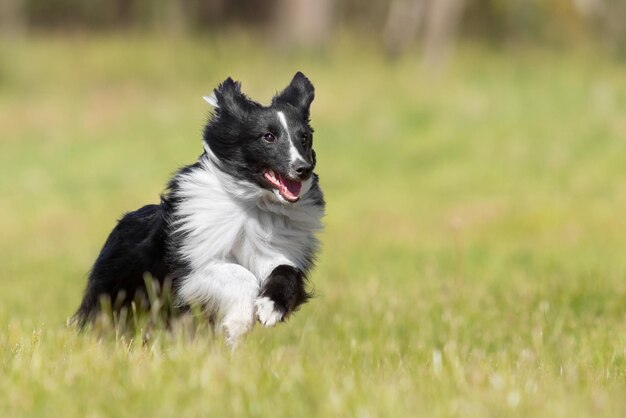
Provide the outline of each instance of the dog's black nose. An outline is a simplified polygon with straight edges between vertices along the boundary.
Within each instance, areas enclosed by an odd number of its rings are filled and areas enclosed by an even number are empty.
[[[294,166],[294,170],[297,174],[300,179],[306,179],[311,175],[313,168],[311,164],[303,161],[300,161]]]

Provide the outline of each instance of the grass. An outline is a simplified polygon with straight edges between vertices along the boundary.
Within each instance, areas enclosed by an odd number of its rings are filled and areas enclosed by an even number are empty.
[[[278,53],[245,39],[152,39],[136,35],[121,37],[32,38],[0,45],[0,386],[0,416],[280,416],[436,417],[621,416],[626,415],[626,177],[626,76],[626,66],[590,49],[555,52],[540,50],[491,51],[465,44],[451,69],[435,77],[424,72],[413,57],[388,64],[373,47],[342,41],[324,54]],[[317,97],[312,111],[319,171],[328,202],[324,249],[313,277],[318,296],[286,324],[270,330],[257,327],[233,355],[206,330],[192,338],[182,333],[158,332],[148,344],[121,334],[78,335],[64,323],[78,305],[88,269],[116,218],[123,212],[156,200],[171,172],[200,154],[200,128],[208,112],[200,97],[229,74],[242,81],[249,95],[267,101],[300,68],[316,83]]]

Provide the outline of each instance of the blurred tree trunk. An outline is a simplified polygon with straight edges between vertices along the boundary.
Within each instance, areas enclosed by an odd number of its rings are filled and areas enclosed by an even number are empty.
[[[198,26],[205,26],[213,30],[221,23],[223,25],[225,18],[225,12],[227,4],[227,0],[193,0],[192,3],[191,12],[194,24]]]
[[[134,0],[115,0],[114,4],[115,10],[115,16],[116,22],[119,26],[126,27],[130,26],[133,22],[134,16]]]
[[[603,29],[603,34],[608,44],[612,46],[621,58],[626,58],[626,3],[622,0],[614,0],[612,1],[606,1],[599,7],[601,19],[600,18]]]
[[[423,47],[423,61],[426,66],[435,69],[444,66],[447,62],[449,56],[455,45],[465,0],[431,0],[430,3],[426,23]]]
[[[391,0],[384,32],[384,40],[386,49],[391,56],[398,56],[405,52],[418,39],[422,38],[423,48],[422,56],[425,66],[437,68],[445,64],[450,53],[454,46],[458,29],[461,19],[465,0]]]
[[[19,36],[25,32],[25,26],[26,24],[24,4],[23,0],[0,0],[0,35],[11,37]]]
[[[574,0],[574,5],[579,14],[600,27],[600,31],[609,45],[615,48],[617,53],[623,58],[626,58],[626,3],[622,0]]]
[[[334,0],[280,0],[276,2],[276,7],[272,30],[275,41],[280,46],[291,47],[295,46],[314,47],[318,47],[323,45],[328,42],[331,36],[334,14]]]
[[[188,23],[186,6],[183,0],[169,0],[165,2],[164,15],[164,22],[166,30],[171,34],[175,35],[180,34],[188,30]]]
[[[428,0],[391,0],[383,35],[383,39],[386,50],[393,58],[403,54],[416,40],[421,29],[424,20],[424,16],[428,4]]]

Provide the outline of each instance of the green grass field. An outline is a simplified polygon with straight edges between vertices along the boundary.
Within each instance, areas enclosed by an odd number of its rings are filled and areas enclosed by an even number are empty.
[[[452,68],[437,76],[425,74],[414,57],[388,64],[372,47],[341,41],[325,54],[279,54],[243,38],[227,41],[150,39],[135,35],[126,37],[34,38],[0,45],[0,417],[138,417],[247,416],[466,417],[624,417],[626,411],[626,67],[591,48],[558,53],[538,50],[491,51],[468,44],[462,47]],[[206,330],[192,339],[178,333],[158,333],[148,345],[123,335],[78,335],[64,323],[78,305],[87,271],[119,214],[157,200],[171,171],[201,154],[200,130],[209,110],[200,97],[229,75],[243,81],[244,91],[265,102],[300,69],[313,79],[318,92],[312,111],[319,172],[328,203],[322,254],[312,278],[318,296],[287,323],[268,330],[257,326],[234,355]]]

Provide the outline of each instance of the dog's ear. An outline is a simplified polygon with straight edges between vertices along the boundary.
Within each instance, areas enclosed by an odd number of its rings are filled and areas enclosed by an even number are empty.
[[[206,102],[218,109],[218,113],[226,112],[231,115],[236,116],[242,113],[248,107],[249,101],[245,95],[241,91],[241,84],[229,77],[216,88],[215,88],[211,95],[202,97]]]
[[[298,71],[294,76],[291,82],[285,89],[274,97],[272,104],[281,102],[290,104],[302,111],[303,115],[307,118],[309,117],[310,106],[314,98],[315,93],[313,84],[310,81],[303,73]]]

